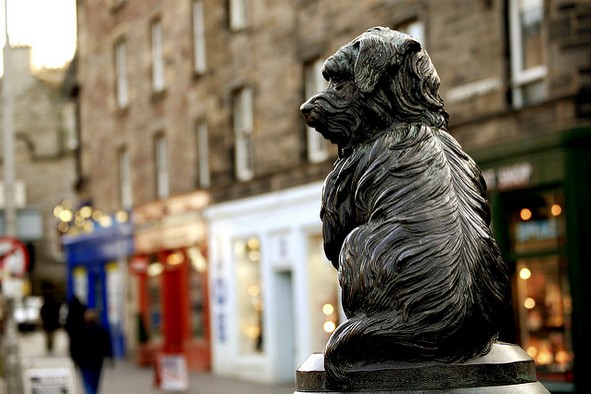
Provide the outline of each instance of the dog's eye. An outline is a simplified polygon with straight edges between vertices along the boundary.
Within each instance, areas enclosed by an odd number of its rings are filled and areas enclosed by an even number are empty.
[[[335,90],[339,90],[343,88],[345,83],[345,80],[341,78],[335,77],[334,77],[330,79],[330,82],[333,87]]]

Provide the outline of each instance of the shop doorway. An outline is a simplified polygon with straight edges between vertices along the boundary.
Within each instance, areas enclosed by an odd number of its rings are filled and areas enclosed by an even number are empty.
[[[509,193],[503,195],[504,216],[507,232],[505,252],[514,269],[513,294],[517,341],[535,361],[538,378],[543,381],[568,382],[573,381],[572,305],[566,251],[566,226],[564,198],[561,189],[545,189],[541,190]]]
[[[276,297],[276,308],[277,318],[275,324],[277,343],[277,351],[279,362],[277,366],[277,376],[279,381],[292,382],[294,378],[294,374],[297,367],[295,358],[296,352],[295,346],[294,313],[293,279],[291,270],[275,272],[275,286],[274,293]]]

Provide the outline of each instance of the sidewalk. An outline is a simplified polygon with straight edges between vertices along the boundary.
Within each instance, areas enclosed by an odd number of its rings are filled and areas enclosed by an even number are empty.
[[[100,394],[134,393],[151,394],[170,392],[159,389],[154,384],[154,373],[152,368],[142,368],[128,360],[116,360],[112,366],[105,364],[101,380]],[[232,379],[222,378],[209,373],[203,373],[189,372],[189,389],[186,393],[211,394],[293,394],[295,390],[295,383],[276,386],[271,386]],[[20,355],[21,361],[29,358],[68,357],[68,338],[62,330],[56,338],[56,348],[52,357],[45,354],[43,331],[38,331],[30,334],[19,334]],[[78,391],[74,394],[84,394],[79,376],[76,376]],[[0,389],[0,394],[4,394],[4,384]],[[174,393],[185,393],[177,391]]]

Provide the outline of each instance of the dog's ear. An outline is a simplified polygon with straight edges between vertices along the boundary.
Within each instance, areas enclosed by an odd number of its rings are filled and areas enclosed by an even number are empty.
[[[360,90],[366,93],[373,91],[377,83],[385,71],[400,64],[405,55],[410,52],[418,52],[422,49],[420,43],[413,38],[405,34],[389,29],[372,29],[359,37],[352,43],[358,52],[354,67],[355,83]]]

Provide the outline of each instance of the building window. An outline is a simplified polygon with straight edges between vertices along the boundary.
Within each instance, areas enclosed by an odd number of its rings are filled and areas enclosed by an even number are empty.
[[[326,82],[321,72],[323,61],[319,59],[304,64],[304,87],[305,99],[308,99],[326,87]],[[307,132],[307,154],[309,162],[320,162],[326,160],[328,157],[328,144],[324,137],[313,128],[306,126]]]
[[[535,193],[521,194],[508,198],[505,202],[508,209],[507,214],[511,244],[511,259],[516,263],[516,285],[514,289],[514,302],[516,310],[518,343],[535,360],[537,377],[541,380],[571,382],[573,377],[572,314],[572,302],[568,277],[568,262],[564,250],[566,239],[566,224],[564,198],[560,190],[549,190]]]
[[[154,341],[159,341],[162,337],[163,322],[162,321],[162,304],[161,296],[162,288],[161,284],[162,280],[162,274],[164,271],[164,267],[163,263],[159,261],[157,255],[150,255],[147,269],[148,307],[148,329],[150,338]]]
[[[197,152],[197,161],[198,169],[197,167],[198,177],[198,186],[201,188],[208,188],[210,185],[209,162],[208,131],[206,122],[198,122],[196,128]]]
[[[156,177],[156,192],[157,198],[165,198],[169,196],[169,180],[168,161],[167,142],[164,135],[160,135],[155,138],[155,155]]]
[[[190,270],[188,287],[189,291],[189,298],[191,306],[190,311],[190,317],[191,337],[195,339],[207,339],[208,335],[207,330],[207,326],[208,302],[207,297],[208,293],[207,288],[207,260],[201,248],[194,246],[187,249],[187,257],[190,265],[189,270]]]
[[[162,23],[158,20],[151,23],[151,45],[152,67],[152,88],[154,92],[159,92],[163,91],[165,86],[164,65],[163,42],[163,36]]]
[[[399,25],[396,30],[404,33],[409,35],[418,41],[424,49],[426,43],[425,40],[425,31],[423,22],[413,19]]]
[[[236,240],[234,243],[234,253],[236,264],[236,283],[237,305],[239,332],[239,350],[241,354],[246,354],[261,353],[263,350],[264,338],[263,327],[263,312],[264,306],[260,279],[261,263],[260,242],[258,238],[253,237],[248,239]]]
[[[126,48],[126,43],[123,40],[115,45],[115,63],[116,85],[116,100],[117,108],[122,109],[126,108],[129,104],[128,83],[127,71]]]
[[[64,136],[64,144],[66,149],[73,150],[77,149],[79,145],[78,132],[77,105],[74,101],[70,101],[64,103],[62,107],[62,124]]]
[[[253,103],[252,90],[249,88],[243,88],[233,93],[233,122],[235,141],[235,172],[238,179],[242,181],[246,181],[253,178],[254,172],[252,145],[253,119]]]
[[[313,234],[308,237],[308,265],[309,303],[311,330],[310,329],[313,351],[323,351],[330,336],[339,323],[339,287],[337,279],[337,272],[329,261],[325,257],[323,249],[323,239],[321,234]]]
[[[203,74],[206,70],[206,53],[204,27],[204,21],[203,0],[198,0],[193,2],[192,12],[193,18],[192,24],[193,34],[193,60],[194,72],[197,74]]]
[[[545,79],[547,71],[544,59],[543,30],[543,0],[510,0],[509,5],[511,64],[511,82],[513,102],[513,106],[518,108],[539,102],[546,97]]]
[[[120,202],[121,208],[126,209],[132,208],[133,200],[133,193],[131,173],[131,161],[129,152],[127,148],[122,148],[119,152],[119,180],[120,198]]]
[[[246,0],[229,0],[229,24],[231,30],[237,30],[245,28],[247,25],[247,11]]]

